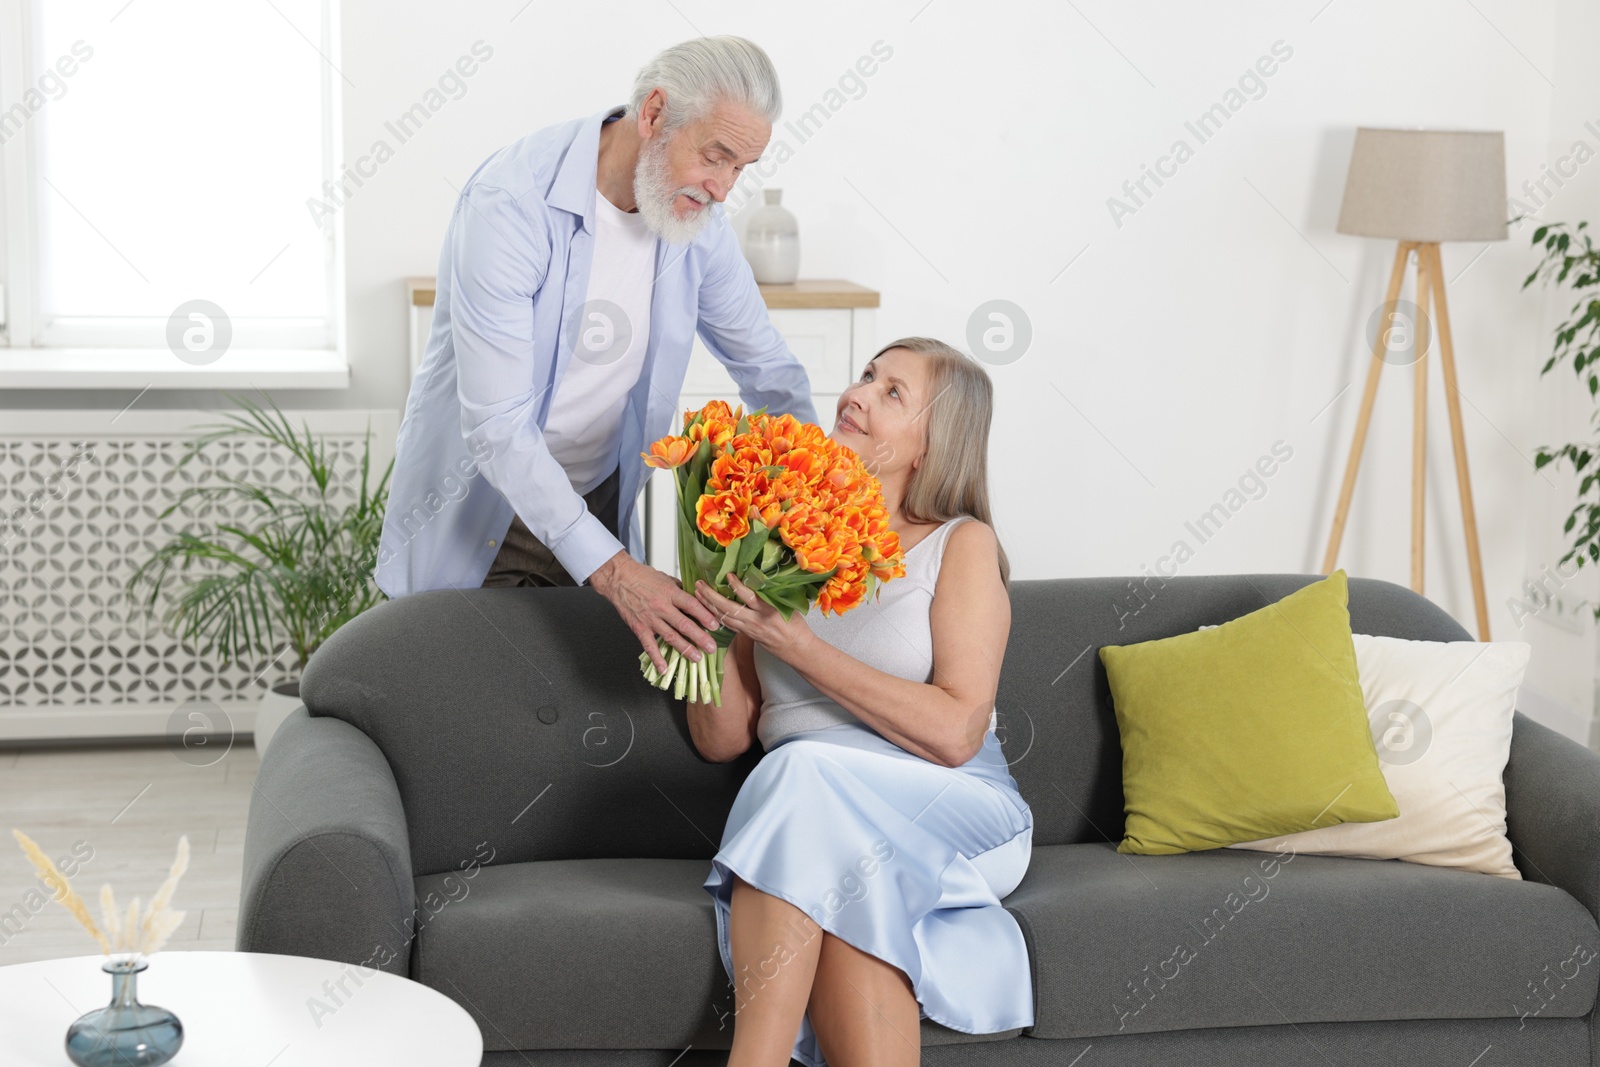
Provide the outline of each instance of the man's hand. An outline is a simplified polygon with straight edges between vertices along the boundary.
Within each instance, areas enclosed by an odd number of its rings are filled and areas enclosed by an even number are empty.
[[[705,631],[718,628],[719,622],[714,613],[691,594],[683,590],[677,580],[659,570],[634,560],[626,551],[620,551],[591,574],[589,584],[611,602],[623,620],[635,634],[658,671],[665,673],[667,665],[658,648],[657,635],[692,660],[699,661],[703,655],[694,645],[708,653],[716,649],[715,640]]]

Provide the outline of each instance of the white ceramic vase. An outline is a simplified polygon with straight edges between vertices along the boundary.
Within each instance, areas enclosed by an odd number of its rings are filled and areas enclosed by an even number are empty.
[[[744,255],[751,266],[756,281],[761,284],[786,284],[794,282],[798,276],[800,247],[796,216],[781,205],[781,189],[764,189],[765,204],[753,213],[746,227],[743,246]]]
[[[280,683],[270,688],[263,693],[257,708],[253,735],[255,748],[259,756],[265,753],[274,735],[287,717],[304,704],[298,693],[298,681]]]

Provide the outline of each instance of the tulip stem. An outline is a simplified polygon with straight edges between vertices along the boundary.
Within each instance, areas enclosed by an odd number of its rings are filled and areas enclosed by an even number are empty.
[[[720,675],[728,650],[720,645],[709,655],[703,654],[699,661],[694,661],[664,641],[658,641],[658,649],[667,665],[666,671],[659,671],[646,652],[640,652],[641,672],[646,681],[660,689],[673,688],[674,698],[722,705]]]

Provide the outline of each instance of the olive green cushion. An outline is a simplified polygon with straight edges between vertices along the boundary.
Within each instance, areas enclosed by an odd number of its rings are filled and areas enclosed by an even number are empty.
[[[1362,696],[1349,621],[1346,574],[1340,570],[1265,607],[1214,628],[1136,644],[1101,647],[1121,737],[1126,823],[1119,853],[1168,854],[1202,850],[1348,822],[1372,822],[1398,817],[1398,806],[1381,772]]]

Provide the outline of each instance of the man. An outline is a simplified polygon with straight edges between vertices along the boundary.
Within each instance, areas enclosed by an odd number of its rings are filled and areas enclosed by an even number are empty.
[[[391,598],[429,589],[513,585],[588,585],[610,601],[661,671],[657,634],[694,660],[714,649],[715,616],[672,577],[643,563],[642,525],[636,504],[648,471],[639,456],[655,440],[682,427],[679,394],[696,332],[737,382],[744,404],[816,423],[807,374],[773,326],[721,204],[746,165],[760,159],[782,105],[776,74],[765,52],[745,39],[726,36],[690,40],[661,53],[639,72],[628,105],[540,130],[494,153],[471,175],[457,200],[441,251],[432,332],[407,400],[375,578]]]

